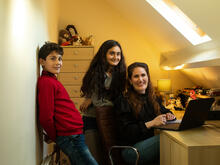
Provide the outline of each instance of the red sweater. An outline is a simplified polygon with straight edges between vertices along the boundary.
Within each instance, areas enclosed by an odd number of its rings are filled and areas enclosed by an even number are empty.
[[[39,77],[37,86],[38,90],[38,96],[39,116],[39,120],[41,125],[51,139],[51,140],[55,141],[57,135],[58,136],[67,136],[71,135],[82,134],[83,124],[83,122],[81,116],[79,112],[70,98],[67,92],[63,86],[57,79],[55,75],[51,73],[43,71],[41,77]]]

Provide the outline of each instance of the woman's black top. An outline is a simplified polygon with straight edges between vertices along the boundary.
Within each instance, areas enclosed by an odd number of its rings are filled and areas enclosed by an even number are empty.
[[[154,136],[154,130],[153,128],[149,129],[145,126],[145,122],[147,122],[152,120],[157,116],[154,112],[154,108],[148,104],[145,98],[147,98],[145,96],[141,96],[145,103],[144,104],[142,109],[139,114],[137,118],[136,118],[134,114],[131,106],[128,102],[128,101],[125,97],[121,95],[115,100],[114,107],[116,117],[117,125],[117,130],[118,140],[121,146],[122,145],[133,145],[138,142],[151,137]],[[171,114],[171,111],[170,111],[164,107],[160,102],[161,112],[162,114],[170,112]]]

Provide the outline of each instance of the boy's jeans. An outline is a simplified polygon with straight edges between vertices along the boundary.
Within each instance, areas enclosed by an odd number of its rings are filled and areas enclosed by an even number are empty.
[[[71,164],[72,165],[98,165],[96,161],[91,154],[86,144],[85,143],[85,138],[83,134],[78,134],[80,135],[62,136],[58,136],[56,139],[56,143],[65,154],[69,157]]]

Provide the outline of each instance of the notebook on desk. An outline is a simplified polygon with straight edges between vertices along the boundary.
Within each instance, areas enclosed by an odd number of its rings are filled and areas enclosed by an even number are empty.
[[[215,98],[205,98],[201,99],[191,100],[188,104],[188,106],[187,106],[183,117],[182,120],[168,121],[167,121],[166,125],[163,125],[155,128],[170,130],[183,130],[191,128],[199,127],[199,126],[203,125],[208,116],[208,111],[209,113],[212,103],[213,105],[214,99]]]

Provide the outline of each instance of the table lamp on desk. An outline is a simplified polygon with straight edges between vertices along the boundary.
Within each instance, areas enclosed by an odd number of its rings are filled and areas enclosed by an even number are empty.
[[[163,103],[165,107],[167,104],[167,100],[168,100],[167,96],[171,91],[171,80],[169,79],[161,79],[157,80],[157,85],[158,91],[162,94],[163,98]]]

